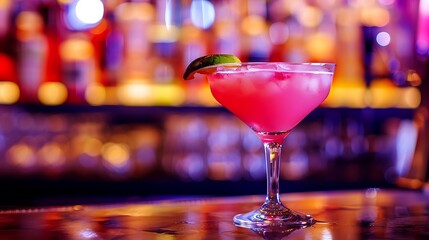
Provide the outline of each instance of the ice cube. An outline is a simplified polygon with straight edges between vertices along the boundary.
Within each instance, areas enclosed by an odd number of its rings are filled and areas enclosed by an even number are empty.
[[[241,82],[241,86],[240,86],[242,91],[244,92],[242,93],[248,94],[255,91],[256,90],[257,90],[253,82],[248,79],[241,79],[240,84]]]
[[[290,81],[289,81],[291,78],[291,74],[286,72],[276,72],[273,78],[276,84],[281,88],[283,88],[287,86]]]
[[[308,76],[308,78],[304,81],[306,86],[306,89],[310,92],[318,92],[320,87],[320,82],[319,78],[315,77]]]
[[[267,63],[265,64],[250,64],[246,66],[247,68],[247,70],[252,71],[270,70],[277,70],[277,68],[276,64],[273,64]]]
[[[268,94],[273,94],[279,91],[280,91],[279,85],[275,82],[277,81],[268,81],[263,87],[259,89],[259,91],[264,92]]]
[[[291,71],[293,66],[295,66],[290,64],[291,63],[278,63],[277,66],[277,70],[282,70]]]
[[[329,72],[329,68],[325,67],[323,63],[302,63],[304,64],[296,63],[279,63],[278,66],[279,68],[277,69],[282,70],[298,72]]]

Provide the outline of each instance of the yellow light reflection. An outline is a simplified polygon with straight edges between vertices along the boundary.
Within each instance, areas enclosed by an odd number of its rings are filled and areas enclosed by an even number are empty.
[[[60,54],[61,58],[67,61],[71,61],[86,60],[91,58],[94,54],[94,48],[91,42],[83,37],[82,38],[79,36],[75,36],[63,42],[60,46]]]
[[[163,24],[155,24],[150,27],[149,32],[149,37],[152,42],[174,42],[178,40],[179,38],[179,29],[175,26],[169,26],[167,29],[167,26]]]
[[[177,239],[176,236],[172,235],[163,234],[159,234],[156,236],[156,240],[175,240]]]
[[[324,101],[323,105],[334,107],[345,107],[358,108],[362,108],[366,106],[365,101],[366,90],[365,86],[361,85],[354,84],[349,86],[347,85],[334,85],[332,88],[328,98]]]
[[[126,2],[128,3],[123,3],[118,6],[116,10],[117,15],[120,21],[139,20],[145,21],[149,21],[153,19],[155,15],[155,10],[152,4],[143,2],[142,3],[132,2]]]
[[[380,79],[373,82],[368,89],[365,85],[353,84],[334,84],[328,97],[322,105],[328,107],[341,107],[362,108],[366,107],[377,108],[417,108],[421,102],[421,93],[419,89],[415,87],[400,88],[394,85],[390,79]]]
[[[157,105],[171,105],[178,106],[184,103],[186,99],[186,95],[185,92],[182,87],[179,86],[175,84],[163,84],[161,85],[154,85],[152,90],[155,94],[155,101]]]
[[[198,99],[198,103],[203,105],[206,106],[221,106],[213,96],[211,92],[210,87],[207,85],[202,85],[200,88],[195,91],[189,92],[188,95],[196,96],[196,99]]]
[[[66,100],[68,96],[68,92],[66,86],[63,84],[59,82],[44,82],[46,83],[42,83],[38,90],[38,97],[41,103],[47,105],[58,105],[63,104]]]
[[[65,154],[62,148],[56,143],[48,143],[41,148],[38,153],[43,164],[47,165],[48,166],[60,166],[64,165],[66,161]]]
[[[244,33],[245,33],[252,36],[259,35],[263,34],[266,30],[266,28],[267,28],[265,19],[261,16],[257,15],[251,15],[243,19],[241,26]]]
[[[89,135],[82,134],[72,139],[72,148],[73,154],[77,155],[86,154],[94,158],[100,156],[103,145],[102,141],[95,137],[87,136]]]
[[[310,27],[314,27],[318,26],[321,22],[323,17],[323,13],[322,12],[319,8],[312,6],[304,6],[301,11],[298,12],[298,20],[303,26]]]
[[[411,189],[421,189],[424,184],[424,182],[418,179],[412,179],[403,177],[399,177],[395,182],[398,186]]]
[[[409,88],[401,89],[401,92],[402,100],[398,107],[411,108],[416,108],[420,105],[421,101],[421,94],[418,88],[410,87]]]
[[[36,12],[27,11],[23,11],[18,14],[16,21],[17,33],[17,38],[20,40],[25,40],[32,36],[41,32],[43,28],[43,20],[41,16]]]
[[[99,139],[91,137],[87,137],[89,138],[85,138],[85,140],[83,148],[83,152],[93,157],[96,157],[100,155],[101,154],[100,149],[102,149],[102,146],[103,144]]]
[[[321,240],[332,240],[333,238],[333,236],[330,230],[331,229],[326,228],[324,229],[323,229],[321,237]]]
[[[226,20],[225,19],[221,19],[221,20],[216,21],[214,25],[214,31],[217,37],[220,38],[226,38],[233,34],[233,31],[237,31],[236,30],[235,22]]]
[[[193,25],[184,25],[181,29],[181,41],[185,42],[198,41],[202,39],[204,35],[203,31]]]
[[[376,80],[378,81],[374,81],[369,90],[369,98],[370,96],[369,103],[370,107],[375,108],[387,108],[395,106],[397,106],[399,101],[400,97],[398,89],[394,86],[392,82],[387,80]]]
[[[102,156],[107,162],[113,166],[118,167],[124,166],[129,160],[130,155],[129,148],[125,144],[121,144],[113,143],[110,142],[103,145],[101,155],[102,153]]]
[[[320,33],[316,33],[316,34],[311,35],[307,38],[306,45],[307,50],[311,58],[311,59],[318,60],[322,61],[328,59],[332,56],[335,51],[335,39],[332,38],[331,34]]]
[[[369,26],[373,26],[382,27],[387,25],[390,21],[390,14],[388,10],[378,7],[367,7],[369,8],[364,8],[361,13],[361,21],[364,25]]]
[[[358,23],[359,19],[359,17],[357,13],[352,9],[344,7],[340,7],[336,12],[336,23],[340,26],[346,27],[354,25]]]
[[[142,80],[130,80],[119,86],[117,90],[118,100],[121,104],[133,106],[146,105],[150,105],[154,103],[154,93],[150,87],[150,85],[146,83]]]
[[[74,0],[57,0],[57,1],[60,5],[64,5],[72,3]]]
[[[420,85],[422,81],[420,75],[414,70],[409,70],[408,72],[407,70],[406,81],[412,86],[418,86]]]
[[[85,98],[87,102],[91,105],[92,105],[96,106],[104,104],[106,100],[106,90],[104,86],[100,84],[96,83],[92,84],[91,84],[86,88],[85,93]]]
[[[171,105],[176,106],[180,105],[184,103],[186,99],[186,93],[182,87],[176,84],[150,84],[143,80],[130,80],[117,87],[117,95],[119,103],[124,105],[135,106],[163,105]]]
[[[10,159],[11,163],[19,166],[25,168],[31,167],[35,165],[36,161],[35,151],[33,148],[26,144],[17,144],[13,146],[8,150],[8,155]]]
[[[10,2],[12,1],[9,0],[0,0],[0,8],[8,8],[10,6]]]
[[[19,100],[20,94],[19,86],[16,83],[7,81],[0,81],[0,103],[3,104],[13,104],[17,102]]]

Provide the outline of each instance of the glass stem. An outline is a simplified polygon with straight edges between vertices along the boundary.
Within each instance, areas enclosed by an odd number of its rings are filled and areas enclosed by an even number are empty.
[[[266,163],[267,187],[267,194],[264,206],[265,205],[270,203],[271,207],[269,208],[275,207],[271,204],[278,205],[282,205],[280,200],[279,189],[279,185],[280,163],[281,151],[282,145],[278,143],[274,142],[267,142],[269,143],[264,143],[264,147]],[[281,206],[276,206],[279,207]]]

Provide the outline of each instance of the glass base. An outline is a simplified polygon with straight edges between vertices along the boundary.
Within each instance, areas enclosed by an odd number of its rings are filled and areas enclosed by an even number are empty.
[[[273,213],[268,213],[261,208],[247,213],[235,215],[233,219],[236,226],[247,228],[282,227],[289,227],[293,229],[309,227],[317,221],[309,215],[301,214],[284,207],[283,209],[278,210]]]

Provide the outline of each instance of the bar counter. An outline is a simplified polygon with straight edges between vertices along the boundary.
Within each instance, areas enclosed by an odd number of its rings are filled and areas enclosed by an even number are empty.
[[[423,192],[399,189],[367,189],[359,190],[310,192],[282,194],[281,198],[285,205],[297,211],[312,215],[318,221],[313,226],[299,229],[247,229],[234,226],[232,219],[235,214],[250,211],[259,206],[264,201],[264,196],[210,197],[198,197],[183,199],[96,204],[57,206],[6,208],[0,209],[0,239],[169,239],[326,239],[429,239],[429,195]]]

